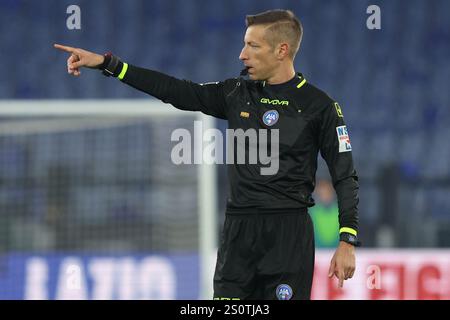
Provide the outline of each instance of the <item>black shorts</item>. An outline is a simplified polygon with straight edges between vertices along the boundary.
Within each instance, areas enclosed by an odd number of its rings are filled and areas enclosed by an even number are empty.
[[[239,213],[233,214],[227,213],[220,241],[214,278],[214,299],[254,299],[267,300],[310,299],[313,278],[315,249],[314,244],[314,233],[312,221],[306,209],[298,209],[268,214],[260,213],[243,214]]]

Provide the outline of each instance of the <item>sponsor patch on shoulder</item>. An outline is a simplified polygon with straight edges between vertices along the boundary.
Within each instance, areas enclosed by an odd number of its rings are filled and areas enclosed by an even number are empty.
[[[339,153],[345,152],[352,151],[352,149],[348,132],[347,128],[345,125],[343,126],[336,127],[337,135],[339,143]]]

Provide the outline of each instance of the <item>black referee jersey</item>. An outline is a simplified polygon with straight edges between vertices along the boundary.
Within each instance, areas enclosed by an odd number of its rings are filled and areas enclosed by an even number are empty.
[[[182,110],[199,111],[218,118],[228,120],[229,129],[248,131],[252,129],[259,133],[266,131],[268,156],[275,136],[279,147],[272,163],[249,163],[247,155],[245,163],[240,163],[235,159],[228,166],[230,188],[226,211],[235,214],[259,209],[275,213],[284,209],[306,208],[315,205],[311,195],[315,186],[318,152],[325,159],[337,194],[339,209],[339,222],[341,230],[356,234],[358,227],[358,178],[353,163],[349,133],[345,123],[341,107],[325,93],[309,83],[300,73],[284,84],[270,85],[262,81],[254,81],[241,77],[213,83],[199,84],[186,80],[177,79],[159,72],[128,65],[125,73],[121,80],[131,86],[153,96]],[[250,146],[246,143],[246,151],[250,151]],[[235,143],[234,148],[240,147],[239,143]]]

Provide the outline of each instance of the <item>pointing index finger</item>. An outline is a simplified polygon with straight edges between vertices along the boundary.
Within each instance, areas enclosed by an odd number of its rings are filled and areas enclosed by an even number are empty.
[[[60,45],[61,44],[54,44],[54,47],[63,51],[65,51],[69,53],[74,53],[76,49],[72,47]]]
[[[338,277],[339,279],[339,288],[343,288],[344,280],[344,275],[341,273],[340,272]]]

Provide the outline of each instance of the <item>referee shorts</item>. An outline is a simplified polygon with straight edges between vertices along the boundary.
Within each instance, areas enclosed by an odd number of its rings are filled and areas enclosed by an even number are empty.
[[[214,299],[283,300],[303,300],[310,299],[313,278],[315,249],[314,244],[314,231],[312,221],[305,207],[304,209],[287,210],[267,213],[257,212],[248,213],[227,211],[220,242],[214,278]]]

